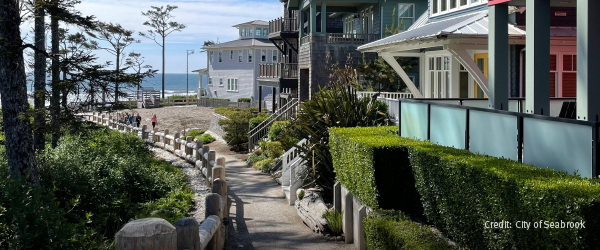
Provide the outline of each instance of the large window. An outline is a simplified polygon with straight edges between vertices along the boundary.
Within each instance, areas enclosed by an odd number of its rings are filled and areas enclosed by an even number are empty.
[[[249,49],[248,52],[248,63],[252,63],[253,57],[253,49]]]
[[[238,59],[239,63],[242,63],[243,61],[243,50],[238,50]]]
[[[268,28],[263,28],[263,36],[266,36],[264,37],[268,36]]]
[[[238,79],[236,78],[232,78],[228,79],[227,91],[238,91]]]
[[[398,9],[398,14],[399,20],[398,22],[400,31],[402,31],[406,30],[413,24],[415,19],[414,4],[404,4],[400,3]]]
[[[249,29],[248,34],[248,36],[252,36],[253,32],[253,28],[249,28],[248,31]]]
[[[278,62],[278,51],[276,50],[272,50],[272,62],[274,63]]]
[[[263,29],[259,28],[256,28],[255,31],[255,35],[257,36],[261,36],[262,35],[261,30]]]
[[[430,0],[431,12],[432,15],[436,15],[453,12],[454,11],[470,7],[486,3],[489,1],[487,0]]]
[[[347,34],[353,34],[354,32],[354,18],[355,17],[351,16],[344,19],[344,33]]]
[[[428,58],[428,70],[427,77],[429,78],[428,91],[429,98],[446,98],[450,96],[450,62],[451,56],[434,56]]]
[[[240,36],[245,37],[246,35],[247,29],[246,28],[242,28],[244,29],[241,29],[242,35]]]
[[[266,62],[267,58],[267,50],[262,50],[261,53],[261,62]]]

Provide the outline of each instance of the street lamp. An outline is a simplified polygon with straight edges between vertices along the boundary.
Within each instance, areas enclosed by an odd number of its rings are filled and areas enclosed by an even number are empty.
[[[194,50],[186,50],[187,54],[186,72],[186,103],[189,96],[189,55],[194,54]]]

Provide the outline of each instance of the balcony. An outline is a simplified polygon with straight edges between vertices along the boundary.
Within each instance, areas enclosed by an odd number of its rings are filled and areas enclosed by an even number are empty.
[[[355,45],[360,45],[372,42],[378,40],[379,40],[380,34],[357,34],[335,33],[327,33],[325,38],[327,44],[332,44]],[[301,45],[309,43],[311,39],[311,35],[306,35],[299,40]]]
[[[269,38],[275,38],[279,37],[284,38],[286,38],[282,36],[292,36],[297,35],[298,29],[298,24],[297,19],[293,18],[280,18],[273,20],[269,21]]]
[[[259,64],[259,78],[276,78],[291,79],[298,78],[298,74],[299,72],[297,63],[267,63],[263,64]]]

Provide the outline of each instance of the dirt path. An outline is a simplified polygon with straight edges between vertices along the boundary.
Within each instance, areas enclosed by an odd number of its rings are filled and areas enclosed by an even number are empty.
[[[241,156],[230,151],[227,146],[220,142],[210,144],[211,150],[215,150],[218,157],[226,157],[226,178],[228,185],[228,193],[230,205],[230,214],[231,222],[229,226],[229,242],[226,249],[327,249],[355,249],[353,245],[325,241],[323,236],[313,233],[302,221],[296,213],[294,207],[289,205],[283,194],[281,187],[268,176],[248,166],[240,160]]]

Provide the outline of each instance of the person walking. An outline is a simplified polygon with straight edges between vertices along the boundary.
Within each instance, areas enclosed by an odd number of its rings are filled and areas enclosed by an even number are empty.
[[[138,113],[135,120],[136,121],[136,125],[139,129],[140,125],[142,119],[139,113]]]
[[[131,116],[130,114],[128,118],[129,124],[130,125],[132,125],[133,127],[134,123],[134,117],[132,112]]]
[[[153,114],[152,118],[151,119],[151,120],[152,125],[153,131],[156,125],[157,119],[156,114]]]

